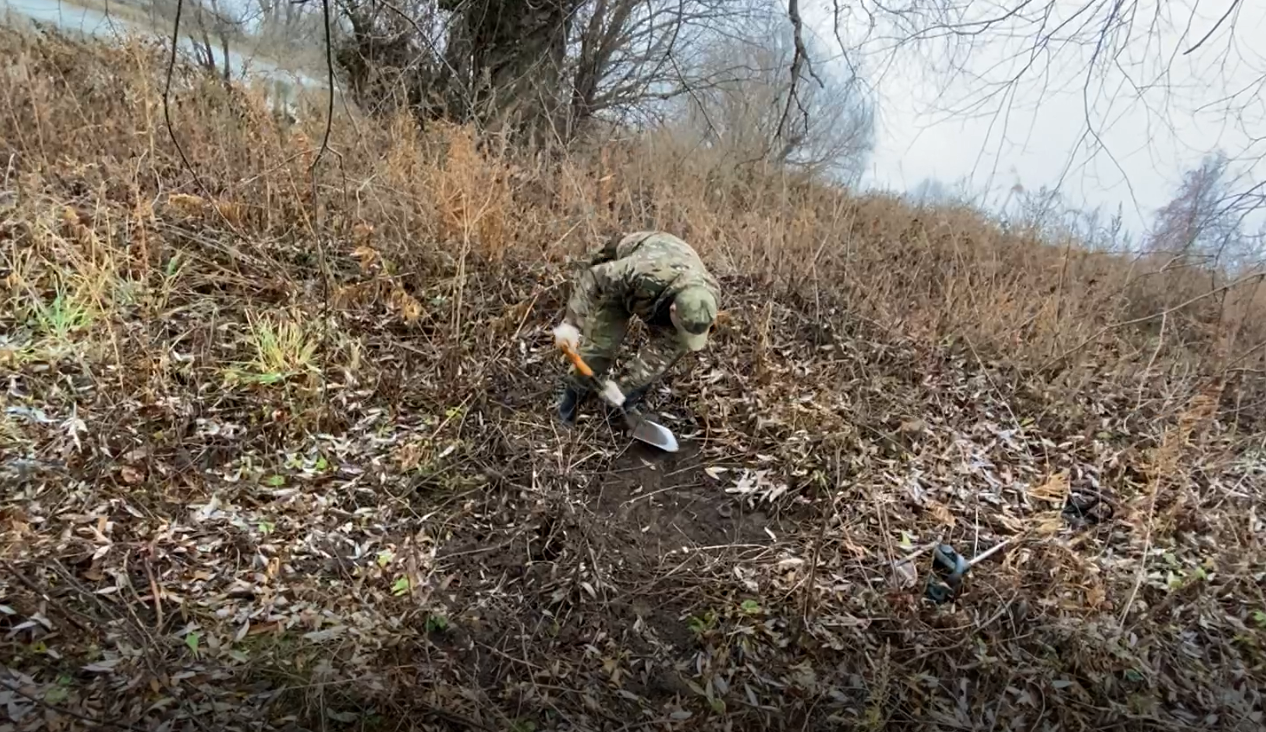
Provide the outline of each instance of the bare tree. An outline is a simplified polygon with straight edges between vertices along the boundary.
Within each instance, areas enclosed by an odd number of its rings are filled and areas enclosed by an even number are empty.
[[[1237,197],[1228,189],[1230,160],[1222,151],[1204,157],[1199,166],[1186,172],[1175,198],[1158,210],[1147,247],[1150,252],[1167,255],[1175,262],[1186,264],[1202,264],[1218,268],[1238,269],[1253,261],[1256,241],[1242,231],[1242,218],[1231,204]]]
[[[597,115],[606,114],[624,118],[646,113],[655,102],[677,98],[693,89],[711,84],[715,79],[700,74],[699,53],[710,38],[739,36],[748,23],[777,16],[771,4],[730,0],[595,0],[581,5],[575,46],[571,117],[579,127]]]
[[[441,0],[439,8],[449,14],[446,43],[452,59],[460,62],[450,67],[464,72],[456,81],[479,119],[495,129],[507,127],[526,130],[534,137],[544,132],[543,126],[556,119],[565,100],[563,71],[572,24],[583,0]]]
[[[711,82],[698,76],[695,57],[704,40],[719,34],[736,33],[751,18],[777,15],[777,9],[763,0],[419,0],[339,0],[348,27],[337,56],[355,94],[372,109],[387,104],[407,104],[423,119],[440,117],[481,123],[487,129],[527,133],[532,139],[569,139],[582,133],[589,122],[599,117],[626,121],[663,113],[662,103]]]
[[[259,27],[261,33],[294,34],[300,30],[305,20],[305,13],[308,3],[291,0],[257,0],[259,11]],[[252,0],[240,0],[248,3]]]
[[[186,7],[192,22],[188,27],[195,61],[209,72],[229,81],[233,78],[232,48],[246,35],[248,27],[257,22],[270,7],[266,3],[253,0],[189,0]],[[162,7],[163,12],[174,15],[175,7]]]
[[[874,123],[872,113],[857,77],[842,78],[822,70],[810,78],[810,47],[785,20],[776,18],[754,25],[746,38],[723,37],[711,41],[701,54],[700,76],[713,82],[682,96],[685,127],[705,146],[718,151],[735,163],[762,161],[793,167],[811,174],[826,174],[841,181],[854,182],[860,177],[873,146]],[[803,57],[795,78],[787,74],[797,56]]]

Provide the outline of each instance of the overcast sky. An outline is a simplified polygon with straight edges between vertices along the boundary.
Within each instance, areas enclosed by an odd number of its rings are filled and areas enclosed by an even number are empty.
[[[1042,59],[1015,88],[1012,98],[999,97],[969,115],[960,110],[968,102],[978,102],[994,89],[988,82],[1013,75],[1019,64],[1000,46],[973,50],[965,67],[982,78],[957,77],[949,84],[945,73],[931,73],[908,52],[880,53],[878,41],[860,60],[878,95],[877,148],[865,181],[879,187],[908,191],[928,177],[950,184],[967,177],[974,191],[991,190],[995,205],[1017,181],[1030,190],[1057,185],[1070,202],[1089,208],[1102,204],[1111,213],[1121,203],[1128,228],[1139,232],[1155,210],[1171,199],[1184,171],[1199,164],[1202,156],[1220,146],[1234,159],[1266,155],[1266,131],[1260,87],[1266,67],[1266,3],[1237,3],[1235,12],[1201,48],[1187,56],[1181,54],[1204,36],[1237,0],[1137,0],[1138,18],[1125,52],[1087,87],[1085,71],[1094,46],[1066,47]],[[806,20],[826,46],[835,48],[829,0],[804,0]],[[1059,1],[1056,16],[1068,17],[1084,6],[1102,4],[1101,19],[1110,5],[1102,0]],[[1239,185],[1266,178],[1263,164],[1240,163],[1235,172],[1244,176]],[[1019,0],[975,3],[993,13],[1019,5]],[[1246,88],[1253,89],[1228,105],[1217,101]],[[1092,128],[1100,134],[1101,148],[1085,133]],[[922,60],[944,61],[943,54],[932,53]],[[1013,53],[1029,40],[1008,43]],[[958,109],[937,111],[938,102]],[[1194,4],[1197,16],[1187,25]]]

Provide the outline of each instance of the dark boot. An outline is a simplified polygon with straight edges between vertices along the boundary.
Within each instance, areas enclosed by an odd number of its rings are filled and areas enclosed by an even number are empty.
[[[587,392],[568,382],[563,388],[557,409],[558,418],[564,425],[571,425],[575,423],[579,408],[587,395]]]

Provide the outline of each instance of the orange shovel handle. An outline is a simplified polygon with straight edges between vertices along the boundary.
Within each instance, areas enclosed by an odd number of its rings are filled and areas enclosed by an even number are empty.
[[[579,353],[567,346],[562,346],[562,350],[569,360],[582,375],[590,378],[594,377],[594,373],[591,368],[587,365]]]

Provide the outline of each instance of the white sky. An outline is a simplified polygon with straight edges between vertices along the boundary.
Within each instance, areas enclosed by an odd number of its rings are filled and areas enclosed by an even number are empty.
[[[1171,199],[1184,171],[1198,165],[1203,155],[1220,146],[1234,159],[1266,155],[1266,128],[1266,116],[1257,86],[1266,70],[1266,3],[1246,1],[1206,44],[1187,57],[1180,54],[1206,34],[1235,0],[1137,0],[1140,18],[1118,66],[1092,82],[1088,98],[1081,92],[1092,47],[1067,47],[1023,78],[1010,105],[995,100],[972,116],[935,111],[934,102],[979,100],[989,86],[962,76],[947,85],[946,75],[924,73],[904,51],[897,64],[879,67],[893,55],[873,52],[860,57],[865,74],[878,80],[877,147],[865,183],[877,187],[908,191],[930,176],[951,186],[967,178],[972,192],[988,190],[995,205],[1017,181],[1030,190],[1058,186],[1068,202],[1088,209],[1101,204],[1110,215],[1120,202],[1127,227],[1140,233],[1156,209]],[[998,47],[974,51],[966,67],[986,79],[998,79],[1017,68]],[[836,49],[829,0],[802,0],[805,19],[826,48]],[[1266,178],[1265,165],[1247,163],[1232,167],[1246,176],[1237,186],[1241,188]],[[1087,108],[1104,144],[1098,152],[1079,142],[1088,130]],[[1251,84],[1254,93],[1240,96],[1235,117],[1216,101]],[[993,14],[1019,5],[1019,0],[976,3]],[[1145,26],[1152,21],[1157,2],[1163,3],[1163,21],[1150,39]],[[1101,0],[1058,2],[1065,17],[1083,5]],[[1155,85],[1140,95],[1127,82],[1127,73],[1136,85],[1151,82]],[[1192,5],[1198,5],[1195,18],[1186,29]]]

